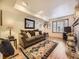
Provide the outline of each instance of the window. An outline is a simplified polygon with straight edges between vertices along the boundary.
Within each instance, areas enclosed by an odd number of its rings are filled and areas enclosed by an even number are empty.
[[[68,19],[64,20],[62,20],[54,21],[52,23],[52,28],[53,32],[63,32],[64,31],[64,27],[67,27],[68,25]]]
[[[63,24],[64,24],[62,20],[61,22],[57,22],[57,32],[62,32],[64,29],[63,30],[64,26]]]
[[[54,22],[53,25],[53,32],[56,32],[56,22]]]

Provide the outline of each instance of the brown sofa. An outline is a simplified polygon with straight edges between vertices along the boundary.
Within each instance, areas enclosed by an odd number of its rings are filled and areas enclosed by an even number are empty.
[[[38,30],[25,30],[21,30],[20,37],[20,42],[19,42],[21,46],[25,49],[28,47],[33,45],[46,39],[46,35],[44,34],[42,34],[42,32]],[[31,35],[31,37],[29,38],[26,33],[29,32]],[[39,32],[39,35],[35,35],[35,33],[36,31]]]

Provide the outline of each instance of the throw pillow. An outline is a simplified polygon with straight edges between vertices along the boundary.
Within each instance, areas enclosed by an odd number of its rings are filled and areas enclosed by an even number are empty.
[[[31,35],[29,32],[28,33],[27,31],[27,35],[30,39]]]
[[[39,32],[35,32],[35,35],[39,35]]]
[[[28,38],[27,33],[25,32],[23,32],[21,33],[22,37],[27,38]]]

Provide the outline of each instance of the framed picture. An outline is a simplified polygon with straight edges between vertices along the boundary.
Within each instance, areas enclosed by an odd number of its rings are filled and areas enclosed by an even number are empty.
[[[25,18],[25,29],[35,29],[35,21],[30,19]]]
[[[0,10],[0,26],[2,26],[2,10]]]

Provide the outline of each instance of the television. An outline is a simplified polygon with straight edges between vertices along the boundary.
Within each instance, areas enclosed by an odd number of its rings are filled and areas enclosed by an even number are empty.
[[[69,25],[68,27],[64,27],[64,32],[69,33],[71,32],[71,27]]]

